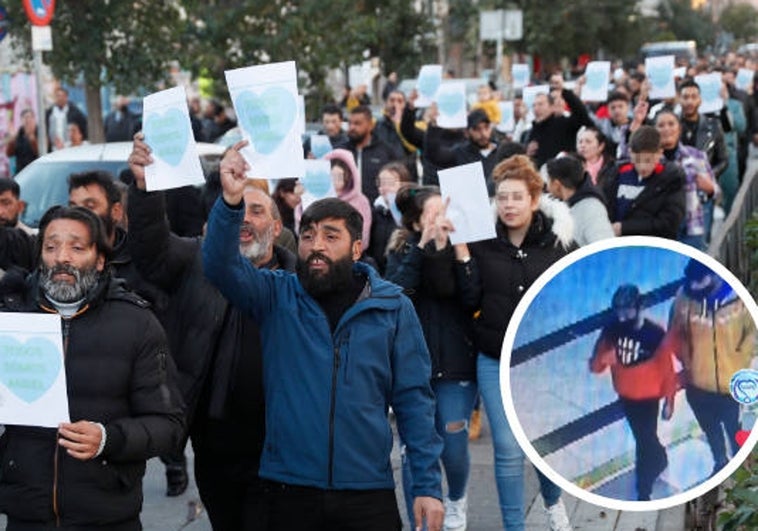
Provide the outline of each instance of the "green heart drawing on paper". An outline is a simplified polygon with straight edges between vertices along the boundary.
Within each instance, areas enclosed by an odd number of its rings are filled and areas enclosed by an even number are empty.
[[[648,77],[655,88],[662,89],[666,87],[673,79],[673,74],[671,68],[667,66],[653,66],[648,73]]]
[[[437,102],[439,110],[441,113],[447,116],[453,116],[465,110],[465,99],[464,95],[458,92],[451,92],[438,95]]]
[[[238,115],[240,125],[250,135],[252,148],[258,153],[266,155],[273,153],[287,137],[291,130],[297,117],[297,103],[292,93],[283,87],[271,87],[259,94],[247,90],[240,93],[235,100],[235,109]]]
[[[26,403],[34,402],[46,393],[54,384],[62,368],[62,354],[56,345],[48,339],[42,338],[32,338],[22,343],[13,337],[5,336],[0,336],[0,382],[4,385],[15,395]]]
[[[316,198],[325,198],[332,188],[332,179],[330,170],[319,165],[307,165],[304,179],[302,179],[304,188]]]
[[[151,147],[154,156],[159,158],[172,166],[178,166],[181,162],[188,147],[189,139],[189,132],[187,127],[186,118],[181,110],[173,108],[161,114],[153,113],[147,116],[144,125],[145,142]]]

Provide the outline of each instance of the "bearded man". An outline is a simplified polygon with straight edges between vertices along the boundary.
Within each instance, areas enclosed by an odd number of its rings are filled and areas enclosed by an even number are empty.
[[[268,530],[388,530],[401,528],[390,459],[393,437],[387,413],[391,405],[412,466],[415,526],[420,527],[425,519],[429,530],[440,531],[442,523],[440,456],[443,444],[434,427],[434,399],[430,385],[431,365],[422,330],[412,304],[399,287],[381,279],[373,268],[358,261],[361,255],[362,215],[349,204],[333,197],[316,201],[303,212],[300,225],[297,274],[257,269],[238,252],[239,227],[245,215],[245,175],[249,168],[238,151],[247,144],[242,141],[229,150],[219,166],[223,192],[211,211],[203,252],[204,273],[237,308],[257,321],[261,329],[266,417],[266,434],[259,473],[264,480]]]
[[[176,391],[166,337],[160,325],[144,300],[124,289],[122,283],[112,277],[107,263],[110,249],[101,219],[85,208],[55,206],[47,212],[40,222],[39,267],[35,273],[15,283],[3,280],[2,311],[53,313],[61,316],[70,422],[61,423],[58,429],[8,425],[0,441],[0,512],[8,515],[8,530],[100,530],[137,531],[142,529],[139,517],[142,505],[142,480],[147,459],[173,449],[184,430],[181,400]]]
[[[202,269],[201,240],[197,238],[182,238],[170,233],[165,218],[164,193],[145,191],[144,166],[153,161],[143,135],[137,134],[129,161],[135,180],[129,191],[128,208],[130,227],[129,250],[141,275],[166,291],[171,298],[167,330],[173,354],[180,372],[182,396],[187,404],[188,423],[195,456],[195,476],[201,498],[215,531],[242,531],[263,529],[262,487],[258,477],[258,466],[264,438],[264,406],[260,333],[257,323],[233,306],[205,279]],[[238,232],[236,253],[254,266],[271,270],[294,271],[296,259],[292,253],[273,244],[282,229],[281,218],[275,203],[267,193],[247,182],[243,193],[246,206],[243,222]]]

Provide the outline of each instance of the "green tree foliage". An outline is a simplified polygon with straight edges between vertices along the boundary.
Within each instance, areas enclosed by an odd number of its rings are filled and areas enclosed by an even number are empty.
[[[167,78],[169,62],[178,58],[179,30],[183,27],[181,11],[177,3],[142,0],[69,0],[57,3],[52,23],[53,51],[44,53],[44,62],[51,67],[53,74],[64,82],[71,83],[83,78],[86,90],[90,139],[97,142],[103,139],[100,93],[100,87],[106,84],[113,85],[120,93],[131,93],[141,87],[151,88]],[[29,25],[20,2],[11,2],[6,4],[13,22],[11,30],[27,56],[31,56]]]
[[[744,3],[736,3],[727,6],[721,14],[719,23],[724,30],[734,35],[735,38],[741,40],[750,40],[755,39],[758,34],[758,10],[750,4]]]
[[[693,9],[690,0],[669,0],[662,2],[659,9],[660,15],[660,23],[661,33],[667,33],[668,37],[672,33],[676,36],[676,40],[693,40],[697,42],[698,49],[702,50],[713,44],[715,36],[716,29],[710,18],[710,13],[702,9]],[[654,40],[669,40],[659,36]]]
[[[318,109],[321,104],[333,98],[324,85],[328,69],[363,62],[365,52],[378,55],[389,69],[408,72],[418,64],[423,47],[423,31],[425,27],[421,16],[414,11],[410,2],[399,0],[334,0],[327,3],[315,0],[304,0],[299,2],[260,0],[227,1],[223,0],[187,0],[185,4],[189,14],[188,27],[183,40],[183,47],[193,59],[190,65],[195,73],[203,73],[216,81],[214,91],[221,96],[227,94],[222,72],[228,69],[279,61],[293,60],[297,61],[301,90],[305,92],[309,109]]]

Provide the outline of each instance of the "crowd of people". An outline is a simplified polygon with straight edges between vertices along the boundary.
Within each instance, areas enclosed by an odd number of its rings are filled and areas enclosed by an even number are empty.
[[[549,266],[581,245],[616,236],[649,235],[678,240],[704,250],[717,209],[730,210],[750,151],[758,150],[758,90],[746,94],[734,86],[734,70],[757,65],[744,57],[728,55],[719,66],[728,104],[716,115],[700,114],[700,89],[688,71],[673,100],[649,101],[644,73],[636,68],[616,77],[606,102],[582,102],[580,78],[570,90],[560,73],[549,76],[550,92],[536,96],[530,110],[516,93],[514,130],[498,130],[498,93],[484,83],[461,131],[438,127],[436,106],[416,109],[416,96],[388,87],[383,115],[375,119],[365,100],[352,93],[322,109],[322,131],[333,148],[327,155],[336,196],[302,205],[303,185],[296,179],[282,179],[273,186],[244,177],[249,169],[236,144],[226,152],[209,190],[206,236],[188,237],[172,233],[165,192],[146,192],[145,167],[153,162],[150,149],[123,104],[108,123],[134,142],[126,195],[105,171],[71,175],[69,206],[54,207],[43,217],[37,237],[18,227],[18,216],[1,217],[0,290],[3,311],[52,312],[62,316],[72,422],[55,429],[8,426],[1,440],[0,510],[9,516],[9,529],[140,529],[141,484],[146,458],[162,455],[167,467],[168,495],[180,494],[188,485],[184,446],[192,441],[198,490],[215,530],[400,529],[390,455],[393,444],[391,408],[403,450],[403,489],[411,525],[451,531],[466,529],[470,462],[468,445],[472,414],[481,400],[492,431],[495,479],[503,526],[509,531],[525,529],[524,457],[503,410],[499,373],[501,349],[507,325],[524,293]],[[439,189],[438,170],[480,161],[492,204],[495,239],[452,246],[448,204]],[[77,136],[65,125],[81,121],[61,88],[48,115],[51,146],[62,147]],[[195,139],[213,141],[235,124],[220,105],[208,105],[202,121],[195,100],[190,102]],[[559,488],[537,470],[548,527],[555,531],[572,529]],[[19,130],[14,146],[19,162],[36,143],[33,113]],[[687,400],[714,401],[713,392],[690,381]],[[650,471],[639,473],[640,500],[650,496]],[[677,299],[671,327],[680,327],[687,302]],[[624,354],[604,340],[602,361]],[[722,427],[701,422],[710,442]],[[664,344],[675,355],[683,349],[674,336]],[[309,138],[303,144],[304,157],[315,157]]]

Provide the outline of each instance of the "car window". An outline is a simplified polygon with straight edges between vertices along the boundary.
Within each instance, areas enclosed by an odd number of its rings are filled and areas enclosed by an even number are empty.
[[[40,163],[29,165],[16,178],[21,190],[21,199],[25,201],[27,205],[21,217],[21,221],[31,227],[37,227],[42,216],[51,206],[68,204],[68,176],[74,173],[97,170],[106,170],[116,177],[129,166],[124,162],[118,161],[105,161],[71,162],[62,162]]]

